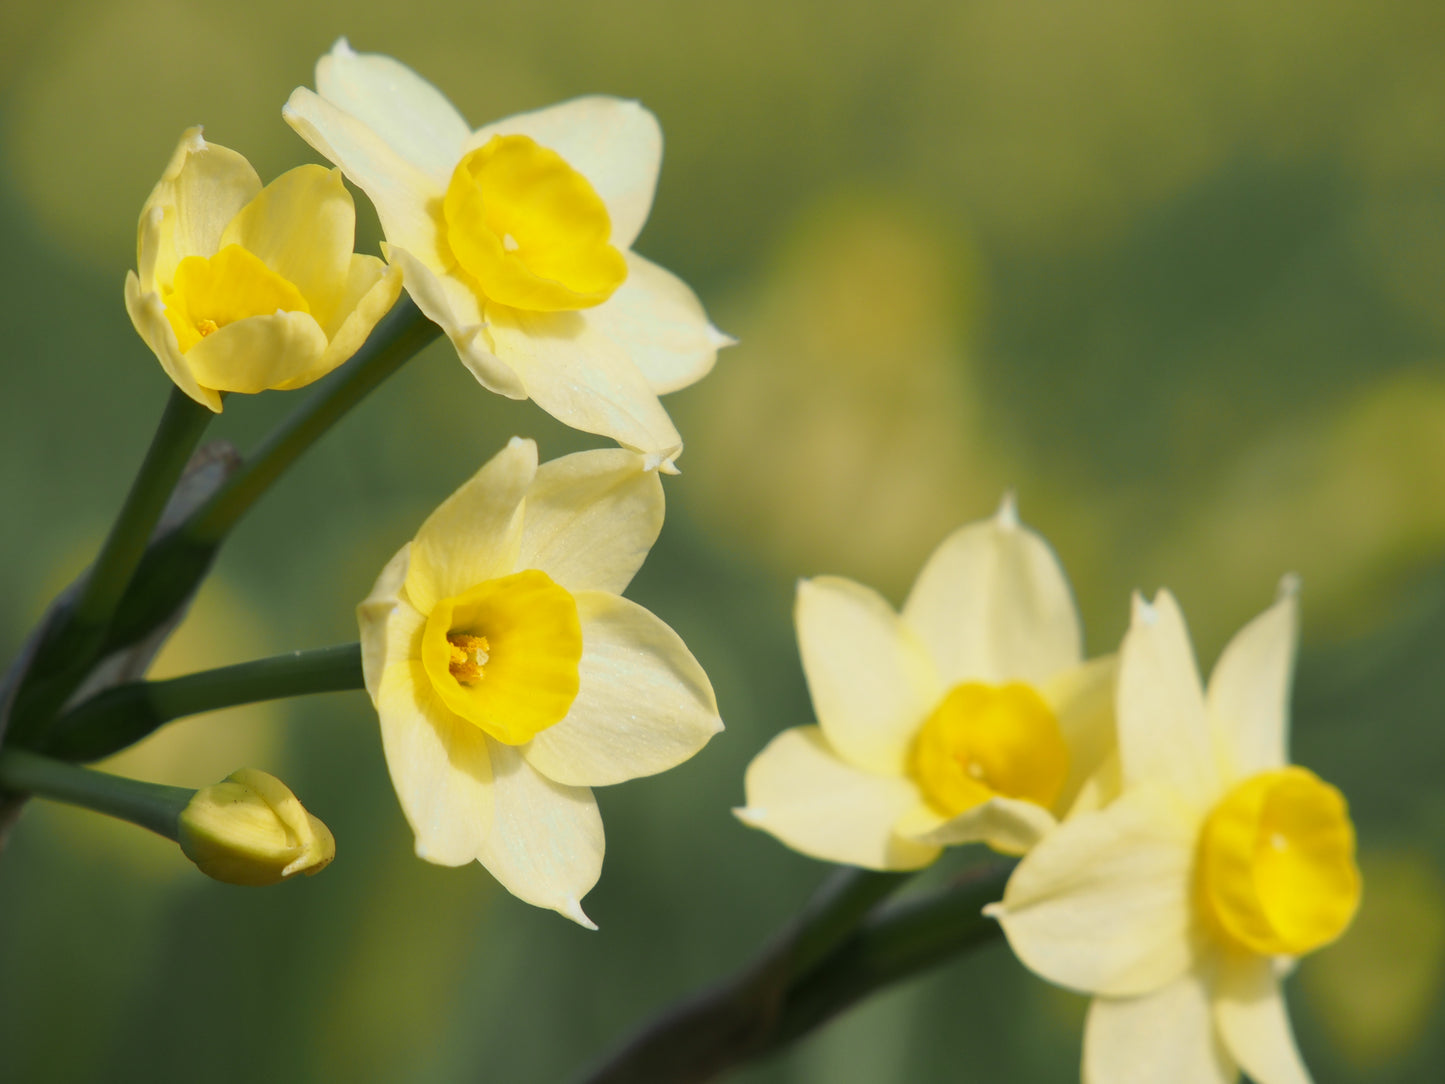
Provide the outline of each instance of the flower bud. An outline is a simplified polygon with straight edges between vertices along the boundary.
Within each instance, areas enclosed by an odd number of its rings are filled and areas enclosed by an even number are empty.
[[[330,863],[335,853],[334,837],[320,820],[308,813],[288,787],[274,776],[255,769],[241,769],[219,783],[198,790],[180,816],[178,841],[183,852],[208,876],[227,883],[245,885],[271,885],[300,872],[314,874]]]

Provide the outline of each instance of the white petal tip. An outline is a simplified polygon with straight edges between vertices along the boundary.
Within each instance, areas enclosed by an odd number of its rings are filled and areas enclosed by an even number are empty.
[[[1293,599],[1298,596],[1301,586],[1301,579],[1299,574],[1291,572],[1284,575],[1280,580],[1277,591],[1277,600]]]
[[[999,922],[1005,914],[1005,908],[1002,902],[989,903],[983,907],[981,912],[984,917],[992,919]]]
[[[734,337],[729,335],[709,324],[706,331],[710,344],[716,349],[721,349],[736,345],[739,341]]]
[[[350,45],[347,37],[343,36],[338,38],[330,51],[332,55],[346,57],[352,57],[356,55],[355,51]]]
[[[745,824],[757,828],[765,818],[765,811],[756,807],[734,807],[732,811],[737,818]]]
[[[1009,531],[1016,530],[1019,525],[1016,496],[1014,490],[1009,490],[1003,495],[994,521],[1000,529]]]
[[[723,720],[719,717],[714,717],[712,721],[713,726],[712,733],[717,734],[722,732],[726,729]]]
[[[598,929],[597,925],[589,919],[582,909],[580,901],[575,899],[569,899],[556,908],[557,912],[582,927],[594,931]]]
[[[1139,592],[1135,592],[1132,601],[1132,618],[1135,623],[1146,626],[1151,626],[1157,622],[1158,612],[1155,606],[1146,600]]]
[[[189,153],[198,153],[206,150],[208,145],[203,136],[204,126],[196,125],[186,130],[183,134],[183,140]]]

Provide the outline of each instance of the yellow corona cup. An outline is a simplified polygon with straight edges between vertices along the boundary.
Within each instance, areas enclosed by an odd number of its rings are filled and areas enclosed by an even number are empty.
[[[663,771],[693,756],[722,726],[708,678],[676,634],[650,612],[620,597],[657,537],[663,518],[662,484],[641,455],[621,449],[583,452],[538,466],[535,444],[516,438],[435,511],[388,565],[358,611],[366,686],[378,711],[388,768],[421,857],[443,865],[483,864],[513,895],[591,926],[579,903],[600,875],[604,844],[593,788]]]
[[[1151,606],[1136,598],[1133,621],[1120,652],[1118,716],[1122,793],[1108,808],[1069,819],[1028,854],[1010,879],[1002,903],[991,908],[1021,960],[1046,979],[1096,995],[1088,1015],[1084,1044],[1084,1080],[1096,1084],[1153,1084],[1159,1080],[1233,1084],[1242,1068],[1257,1084],[1306,1084],[1310,1078],[1296,1048],[1280,989],[1281,964],[1334,940],[1349,925],[1361,899],[1353,829],[1343,795],[1309,771],[1287,763],[1287,702],[1296,641],[1297,607],[1293,582],[1287,581],[1276,604],[1241,631],[1226,648],[1203,690],[1180,609],[1166,591]]]
[[[657,396],[690,385],[707,373],[728,337],[713,328],[693,292],[680,279],[630,250],[650,211],[663,147],[656,118],[637,103],[599,96],[582,98],[473,129],[437,89],[390,56],[355,53],[343,38],[316,66],[316,91],[298,87],[282,112],[289,124],[373,200],[387,236],[387,259],[404,270],[407,290],[420,309],[446,332],[464,364],[488,390],[513,398],[529,398],[567,425],[612,437],[667,471],[683,445]]]
[[[321,377],[351,357],[396,300],[401,287],[400,274],[375,257],[353,253],[355,208],[338,171],[310,164],[289,171],[264,187],[243,155],[203,140],[200,128],[188,129],[140,215],[137,270],[128,274],[124,295],[133,325],[177,386],[195,401],[220,412],[223,392],[247,393],[301,387]]]
[[[180,814],[178,840],[184,853],[204,874],[226,883],[257,886],[277,883],[298,873],[315,874],[328,865],[336,855],[333,835],[321,821],[307,812],[289,788],[277,778],[259,770],[243,768],[217,784],[200,789]]]
[[[1079,620],[1064,574],[1047,543],[1018,521],[1011,501],[1005,501],[997,517],[956,530],[928,559],[900,615],[878,593],[844,578],[826,577],[800,582],[795,612],[800,652],[819,725],[793,728],[777,736],[749,765],[741,819],[813,857],[876,869],[915,869],[934,860],[944,845],[981,841],[1005,853],[1023,853],[1072,809],[1095,807],[1112,795],[1117,774],[1113,751],[1113,661],[1083,661]]]

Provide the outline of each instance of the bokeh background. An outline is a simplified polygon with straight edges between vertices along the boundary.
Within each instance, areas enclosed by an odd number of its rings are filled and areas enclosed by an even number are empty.
[[[1356,813],[1367,886],[1362,914],[1344,940],[1305,961],[1288,988],[1301,1043],[1320,1083],[1436,1080],[1445,1059],[1440,990],[1445,949],[1445,115],[1445,6],[1360,0],[739,0],[707,5],[651,0],[188,3],[181,0],[5,0],[0,28],[0,650],[13,651],[47,599],[91,557],[141,456],[169,388],[120,302],[138,210],[185,125],[249,155],[265,179],[312,156],[277,111],[336,37],[401,58],[441,86],[474,123],[589,91],[639,97],[660,116],[668,143],[656,208],[638,247],[694,284],[719,325],[742,339],[706,381],[667,400],[688,444],[663,537],[631,594],[677,627],[714,678],[728,731],[680,770],[602,792],[608,861],[587,905],[600,934],[512,900],[479,868],[444,870],[419,862],[386,778],[374,717],[361,693],[228,712],[177,724],[113,764],[145,779],[200,786],[244,765],[280,773],[337,834],[338,860],[323,876],[261,892],[207,882],[165,841],[91,815],[33,802],[0,860],[0,1076],[7,1081],[552,1081],[574,1074],[655,1008],[725,972],[792,914],[828,870],[733,821],[744,765],[775,731],[810,719],[789,618],[796,577],[841,572],[901,599],[921,561],[951,527],[991,512],[1006,489],[1057,548],[1075,584],[1093,653],[1112,651],[1125,625],[1130,588],[1176,590],[1207,668],[1230,633],[1269,602],[1282,572],[1304,575],[1304,645],[1296,696],[1295,758],[1343,787]],[[354,638],[353,605],[428,510],[515,432],[537,436],[549,457],[589,444],[532,408],[483,393],[442,344],[414,361],[326,439],[244,522],[156,673],[170,674]],[[1075,1080],[1083,1002],[1031,978],[997,945],[890,993],[738,1080],[757,1082]],[[296,400],[274,393],[230,404],[213,431],[248,449]],[[362,199],[361,249],[374,252],[379,232]]]

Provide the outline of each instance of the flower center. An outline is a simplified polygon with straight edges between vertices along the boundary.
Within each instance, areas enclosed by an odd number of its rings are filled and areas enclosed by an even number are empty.
[[[446,239],[459,265],[474,279],[485,297],[514,308],[538,311],[569,311],[591,307],[606,301],[628,276],[624,256],[610,242],[611,224],[607,208],[588,180],[555,153],[523,135],[496,136],[463,157],[455,169],[442,203]]]
[[[176,334],[181,353],[186,352],[202,339],[229,324],[248,317],[273,314],[278,311],[310,312],[309,304],[295,285],[272,270],[259,258],[240,245],[230,244],[211,257],[189,256],[177,265],[172,285],[163,294],[166,316]]]
[[[1291,767],[1255,775],[1234,788],[1209,814],[1200,837],[1199,889],[1205,911],[1228,938],[1254,952],[1264,955],[1301,955],[1336,939],[1349,924],[1358,906],[1362,884],[1355,860],[1355,833],[1341,792],[1304,768]]]
[[[578,692],[582,639],[576,603],[571,594],[539,570],[528,570],[480,583],[460,595],[438,601],[428,616],[422,636],[421,661],[432,687],[448,709],[503,743],[519,746],[566,716]]]
[[[1058,798],[1069,772],[1069,752],[1051,708],[1031,686],[1018,682],[997,686],[968,681],[952,688],[916,735],[910,758],[911,773],[932,806],[947,816],[957,815],[996,796],[1023,799],[1047,808]]]

